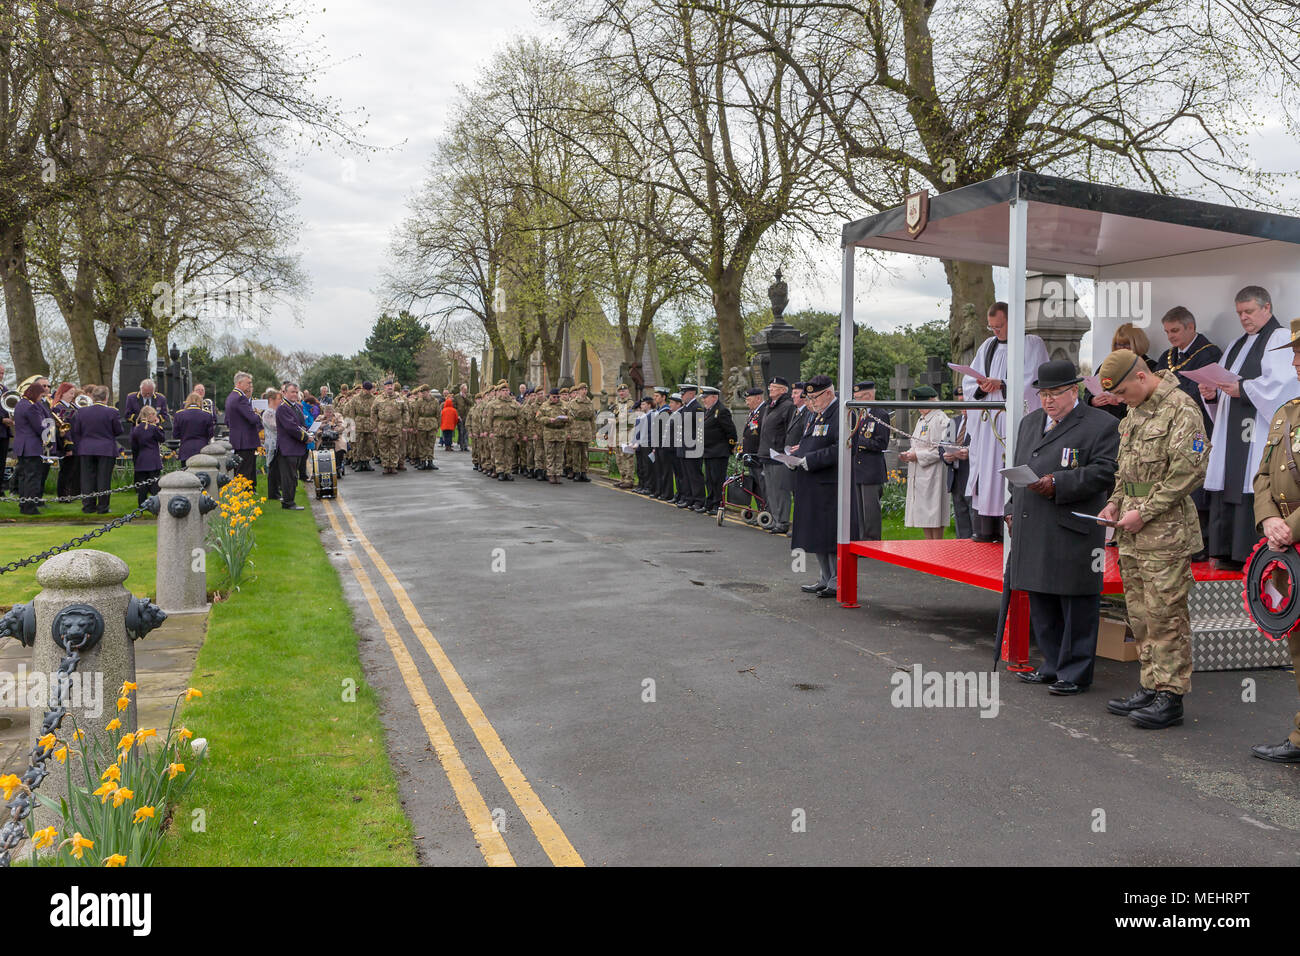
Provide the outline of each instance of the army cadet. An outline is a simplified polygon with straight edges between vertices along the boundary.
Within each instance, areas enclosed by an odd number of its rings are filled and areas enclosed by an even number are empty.
[[[354,393],[349,405],[350,411],[356,423],[357,435],[356,450],[353,455],[354,468],[359,471],[373,471],[372,461],[376,453],[373,408],[375,398],[373,382],[363,381],[359,390]]]
[[[472,441],[470,448],[474,471],[484,471],[482,454],[484,442],[481,437],[481,421],[483,413],[483,391],[474,394],[468,415],[467,428]]]
[[[395,389],[393,379],[387,379],[383,384],[383,392],[375,397],[371,407],[371,430],[377,439],[383,474],[390,475],[399,471],[401,431],[405,427],[406,413],[405,406]]]
[[[532,446],[531,441],[531,427],[532,411],[529,400],[532,390],[523,385],[523,391],[516,400],[517,417],[516,422],[516,440],[514,473],[523,476],[531,477]]]
[[[434,460],[437,437],[440,430],[441,418],[441,395],[433,390],[426,384],[421,384],[413,393],[411,406],[414,441],[414,454],[417,470],[438,470]]]
[[[589,444],[595,437],[595,425],[596,409],[587,394],[587,383],[583,382],[577,385],[571,394],[570,409],[568,413],[573,421],[570,436],[573,452],[573,480],[581,482],[591,482],[587,475]]]
[[[530,475],[536,480],[546,480],[546,464],[542,418],[544,410],[543,396],[540,389],[532,389],[527,400],[528,415],[527,419],[530,431],[530,449],[532,457],[529,465]]]
[[[1192,666],[1188,596],[1193,583],[1189,557],[1201,547],[1199,522],[1191,493],[1204,480],[1210,447],[1199,407],[1179,388],[1177,375],[1168,371],[1151,372],[1141,357],[1128,350],[1113,351],[1098,370],[1100,385],[1130,406],[1120,425],[1121,437],[1114,492],[1099,517],[1115,523],[1121,575],[1124,583],[1129,625],[1138,643],[1142,687],[1129,698],[1108,701],[1109,712],[1127,716],[1143,728],[1161,729],[1183,723],[1183,696],[1189,691]]]
[[[561,401],[561,389],[553,388],[548,392],[548,401],[541,406],[540,422],[543,428],[543,444],[546,463],[546,480],[552,484],[560,484],[564,466],[564,456],[567,443],[565,437],[569,420]]]
[[[637,407],[631,400],[629,386],[625,383],[619,382],[616,389],[616,399],[612,410],[616,417],[616,428],[613,452],[619,475],[618,488],[631,489],[636,484],[633,480],[636,458],[635,453],[623,452],[623,446],[632,444],[629,434],[632,427]]]
[[[571,439],[572,427],[572,420],[569,411],[573,389],[567,386],[560,386],[560,392],[559,401],[564,411],[564,424],[563,429],[565,444],[563,459],[563,469],[562,476],[566,478],[572,478],[573,474],[572,467],[572,443]]]
[[[1300,450],[1300,399],[1293,399],[1282,406],[1272,418],[1260,467],[1254,479],[1254,514],[1258,530],[1267,540],[1268,550],[1283,551],[1300,543],[1300,466],[1297,462],[1297,454]],[[1287,738],[1275,745],[1263,744],[1252,747],[1252,753],[1259,758],[1276,762],[1300,762],[1300,712],[1294,717],[1294,728]],[[1292,365],[1300,379],[1300,318],[1290,322],[1291,339],[1283,347],[1293,349]],[[1290,633],[1287,638],[1298,688],[1300,691],[1300,633]]]
[[[515,466],[515,447],[517,435],[519,407],[512,395],[508,382],[504,379],[497,383],[495,400],[491,406],[491,428],[494,469],[498,481],[514,481],[512,473]]]

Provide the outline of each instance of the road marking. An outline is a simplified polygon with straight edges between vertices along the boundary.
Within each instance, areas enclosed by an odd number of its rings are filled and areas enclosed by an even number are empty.
[[[337,503],[354,534],[387,584],[408,622],[428,654],[490,761],[535,834],[541,846],[553,863],[560,866],[585,866],[581,857],[528,782],[441,646],[426,626],[404,588],[381,556],[367,539],[345,502],[338,498]]]
[[[489,866],[515,866],[515,862],[502,836],[493,823],[492,817],[426,687],[411,656],[382,604],[369,576],[345,537],[328,499],[323,499],[322,503],[332,528],[373,613],[383,632],[422,723],[455,793],[485,860]]]

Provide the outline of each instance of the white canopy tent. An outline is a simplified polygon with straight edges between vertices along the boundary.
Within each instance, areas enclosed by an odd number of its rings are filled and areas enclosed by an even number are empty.
[[[1009,270],[1007,396],[1022,396],[1026,270],[1089,277],[1097,281],[1097,305],[1122,303],[1122,309],[1105,308],[1093,317],[1093,343],[1098,355],[1106,353],[1114,329],[1127,320],[1146,328],[1154,355],[1168,346],[1158,319],[1174,305],[1184,305],[1197,316],[1198,329],[1223,348],[1243,332],[1234,311],[1234,293],[1245,285],[1261,285],[1270,291],[1279,322],[1300,315],[1300,218],[1280,215],[1019,171],[930,197],[928,224],[916,238],[909,237],[904,205],[843,226],[843,274],[839,383],[845,391],[853,380],[852,349],[855,249],[863,248],[1003,266]],[[842,550],[849,540],[851,473],[850,455],[839,457],[838,540]],[[1007,401],[1006,461],[1014,461],[1014,440],[1024,411],[1022,401]],[[848,437],[847,404],[840,402],[840,434]]]

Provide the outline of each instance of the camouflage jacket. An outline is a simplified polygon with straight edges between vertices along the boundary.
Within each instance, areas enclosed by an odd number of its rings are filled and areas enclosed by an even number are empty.
[[[595,437],[595,425],[596,409],[590,398],[581,399],[571,401],[569,413],[573,420],[570,439],[576,442],[592,442]]]
[[[1141,405],[1130,407],[1119,425],[1121,438],[1115,488],[1108,503],[1116,505],[1121,516],[1128,510],[1137,509],[1145,525],[1136,535],[1117,529],[1115,538],[1122,550],[1161,551],[1179,555],[1194,553],[1201,545],[1198,516],[1190,494],[1204,482],[1210,447],[1200,409],[1178,386],[1176,373],[1163,371],[1155,373],[1161,380],[1154,393]]]
[[[396,432],[406,425],[407,419],[406,404],[399,398],[380,395],[375,398],[371,407],[371,429],[387,434]]]
[[[376,395],[363,389],[348,401],[348,412],[355,420],[358,430],[362,432],[367,432],[375,430],[372,415]]]

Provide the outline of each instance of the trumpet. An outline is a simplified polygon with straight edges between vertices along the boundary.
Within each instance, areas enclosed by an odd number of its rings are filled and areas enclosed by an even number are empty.
[[[215,408],[214,401],[210,398],[205,397],[202,402],[204,410],[214,417],[215,417]]]
[[[95,403],[90,396],[83,393],[83,394],[77,396],[74,400],[74,404],[78,407],[84,408]]]
[[[17,391],[8,391],[0,399],[0,404],[7,416],[11,416],[15,412],[21,397]]]

